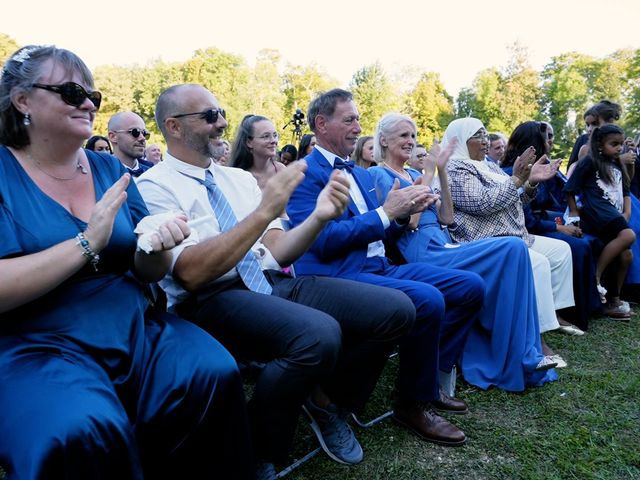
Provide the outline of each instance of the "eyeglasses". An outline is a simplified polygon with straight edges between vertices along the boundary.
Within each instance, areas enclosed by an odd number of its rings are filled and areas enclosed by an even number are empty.
[[[274,132],[275,133],[266,133],[258,137],[249,137],[253,139],[255,139],[253,138],[264,141],[268,141],[273,140],[278,141],[280,137],[278,133]]]
[[[124,130],[114,130],[115,133],[129,133],[132,137],[137,139],[141,134],[147,141],[150,137],[150,132],[144,129],[134,128],[130,128],[132,129]]]
[[[469,137],[470,141],[472,139],[474,139],[482,141],[488,141],[489,137],[488,133],[481,131],[473,135],[474,136]]]
[[[80,107],[87,98],[92,102],[97,109],[99,109],[101,104],[102,94],[98,91],[87,92],[82,86],[74,82],[67,82],[60,85],[33,84],[32,87],[46,90],[54,92],[60,95],[62,100],[66,103],[75,107]]]
[[[218,108],[213,109],[209,109],[201,112],[188,113],[173,115],[172,118],[180,118],[188,116],[196,115],[200,115],[202,119],[203,119],[209,124],[213,124],[217,122],[219,115],[226,119],[226,113],[224,109]]]

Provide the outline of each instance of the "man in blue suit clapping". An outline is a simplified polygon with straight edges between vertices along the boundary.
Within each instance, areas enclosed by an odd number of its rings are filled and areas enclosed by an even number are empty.
[[[467,413],[466,403],[453,397],[452,389],[439,388],[452,371],[460,354],[470,327],[476,319],[484,297],[484,282],[474,273],[419,264],[392,265],[386,256],[383,240],[391,241],[407,227],[411,215],[420,213],[438,198],[425,186],[418,184],[402,189],[395,186],[381,207],[377,201],[373,182],[368,172],[348,161],[361,131],[359,114],[350,92],[335,88],[315,98],[309,106],[308,121],[317,141],[315,148],[307,158],[308,168],[305,179],[290,198],[287,212],[294,226],[301,223],[312,213],[318,195],[327,183],[334,169],[340,169],[350,182],[350,204],[344,213],[328,223],[307,252],[295,263],[298,275],[316,275],[345,278],[400,290],[407,294],[416,307],[417,318],[413,328],[400,342],[400,365],[398,379],[398,397],[394,406],[394,420],[428,441],[451,446],[462,445],[465,441],[464,433],[448,421],[434,413],[433,409],[453,413]]]

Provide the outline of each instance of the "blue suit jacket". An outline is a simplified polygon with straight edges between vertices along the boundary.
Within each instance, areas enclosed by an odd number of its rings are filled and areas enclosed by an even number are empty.
[[[404,230],[394,221],[386,231],[378,214],[375,210],[379,206],[372,177],[365,169],[356,166],[353,171],[353,175],[362,193],[369,208],[368,212],[361,214],[351,199],[347,210],[339,217],[328,223],[311,247],[295,264],[296,273],[303,275],[310,275],[314,274],[327,276],[344,277],[360,272],[365,264],[368,244],[375,241],[384,240],[387,234],[396,237]],[[315,208],[317,197],[328,181],[333,170],[331,165],[320,152],[315,149],[305,159],[308,165],[305,179],[292,195],[287,207],[287,212],[293,226],[300,224],[308,217]]]

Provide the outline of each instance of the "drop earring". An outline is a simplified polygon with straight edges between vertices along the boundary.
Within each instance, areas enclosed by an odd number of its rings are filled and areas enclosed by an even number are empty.
[[[27,126],[31,125],[31,115],[28,113],[24,114],[23,123],[26,127]]]

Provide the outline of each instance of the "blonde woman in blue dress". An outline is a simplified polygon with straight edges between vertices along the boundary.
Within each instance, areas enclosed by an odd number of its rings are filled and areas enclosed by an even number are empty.
[[[466,342],[461,361],[462,374],[467,382],[485,389],[493,386],[510,391],[523,391],[527,386],[538,385],[557,379],[556,371],[548,370],[556,365],[542,354],[533,277],[526,244],[518,238],[492,238],[464,244],[453,244],[441,226],[453,222],[453,208],[447,180],[446,166],[456,142],[450,142],[446,148],[433,150],[431,168],[425,164],[425,175],[403,165],[411,158],[416,142],[416,126],[410,117],[391,112],[382,118],[375,129],[374,152],[377,162],[385,164],[367,170],[374,176],[378,196],[382,201],[397,182],[401,189],[416,182],[430,183],[436,168],[439,176],[441,197],[437,204],[411,219],[410,227],[397,241],[399,250],[408,262],[423,262],[442,267],[468,270],[479,274],[487,284],[486,294],[480,320],[472,330]]]

